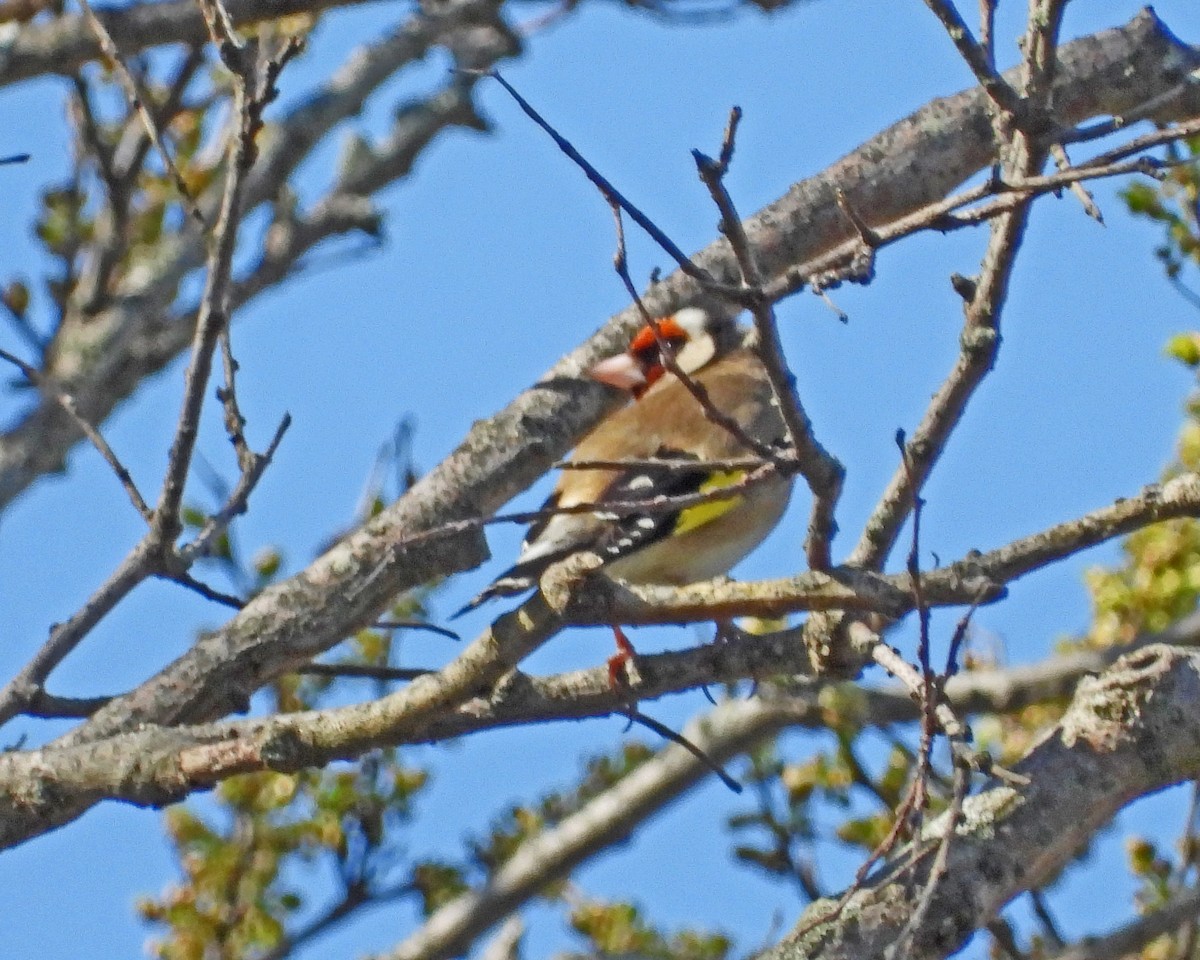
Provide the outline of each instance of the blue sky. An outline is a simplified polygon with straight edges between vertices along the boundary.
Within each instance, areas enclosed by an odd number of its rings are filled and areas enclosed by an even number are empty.
[[[378,448],[404,414],[416,418],[416,461],[426,469],[455,447],[474,419],[491,414],[626,302],[612,265],[611,215],[592,187],[494,84],[480,94],[496,133],[450,132],[420,159],[413,177],[385,193],[389,241],[380,251],[343,263],[319,252],[309,274],[242,312],[234,336],[251,439],[262,448],[284,410],[296,421],[236,536],[247,549],[278,543],[294,572],[351,516]],[[972,82],[934,18],[918,0],[819,0],[770,18],[749,13],[724,26],[668,27],[597,3],[530,41],[524,58],[503,68],[508,79],[686,251],[711,240],[717,216],[695,175],[689,149],[715,150],[732,103],[745,111],[729,187],[746,215],[930,99]],[[1157,230],[1127,218],[1110,182],[1095,188],[1109,226],[1094,225],[1071,196],[1038,204],[1006,311],[1001,356],[929,486],[924,545],[944,558],[998,545],[1140,489],[1169,458],[1190,376],[1161,353],[1166,338],[1200,319],[1168,286],[1151,254]],[[784,342],[820,439],[848,466],[837,553],[847,550],[895,463],[894,430],[912,426],[956,354],[960,309],[947,276],[974,273],[986,234],[981,232],[916,238],[882,253],[873,285],[833,292],[851,322],[844,326],[814,297],[798,296],[779,309]],[[57,960],[88,954],[137,956],[146,932],[131,912],[135,896],[160,890],[173,876],[156,813],[106,804],[76,824],[0,856],[10,955]],[[9,677],[39,645],[50,622],[69,615],[137,539],[140,522],[97,455],[80,448],[66,477],[43,481],[6,514],[0,530],[0,602],[5,612],[0,675]],[[732,867],[722,826],[734,803],[720,787],[705,787],[656,818],[636,841],[583,870],[580,884],[595,895],[636,896],[655,919],[674,925],[702,916],[721,923],[748,951],[797,914],[791,894]],[[427,820],[410,839],[413,850],[451,853],[503,806],[570,783],[582,756],[614,747],[623,723],[598,721],[484,735],[446,750],[413,752],[436,769]],[[122,690],[185,650],[198,630],[223,622],[223,612],[172,586],[150,583],[122,605],[54,676],[55,692],[81,695]],[[43,81],[0,92],[1,153],[31,151],[30,164],[4,170],[7,215],[0,221],[0,278],[40,269],[28,228],[39,190],[67,170],[60,82]],[[1017,584],[1007,602],[980,612],[976,623],[1015,661],[1034,660],[1088,621],[1080,571],[1115,555],[1107,548]],[[182,380],[178,363],[121,410],[106,433],[145,488],[155,489],[173,426]],[[283,83],[284,102],[390,23],[395,8],[381,5],[334,15]],[[1068,882],[1054,900],[1070,932],[1106,929],[1125,909],[1128,885],[1114,878],[1111,886]],[[388,909],[299,953],[306,960],[384,949],[410,929],[408,916]],[[797,571],[806,499],[800,495],[781,530],[738,571],[746,577]],[[611,649],[604,631],[573,631],[537,653],[527,666],[540,672],[597,664]],[[396,103],[440,83],[444,62],[403,74],[373,103],[357,128],[381,133]],[[435,603],[443,616],[473,594],[513,555],[520,531],[492,530],[493,564],[453,581]],[[1069,7],[1067,37],[1127,21],[1139,4],[1115,0]],[[1169,837],[1184,813],[1170,793],[1135,806],[1122,822]],[[1181,38],[1200,43],[1200,8],[1191,0],[1165,0],[1155,9]],[[210,409],[200,450],[229,477],[233,468],[217,414]],[[679,725],[707,704],[698,693],[654,704],[658,718]],[[1001,5],[1000,58],[1012,63],[1022,3]],[[667,259],[639,237],[630,238],[631,271],[642,278]],[[418,635],[406,647],[421,665],[447,656],[446,640]],[[553,922],[532,932],[530,957],[567,944]],[[637,638],[641,650],[692,642],[690,633],[649,630]],[[335,146],[305,170],[304,193],[319,196]],[[1119,879],[1116,833],[1089,865]],[[821,872],[831,885],[850,878],[853,860],[834,856]],[[483,610],[461,621],[467,635],[487,622]],[[527,507],[545,495],[545,482],[518,502]],[[0,329],[0,347],[19,349],[10,331]],[[38,740],[56,728],[25,727]],[[541,7],[509,9],[532,18]],[[3,400],[6,418],[20,397]]]

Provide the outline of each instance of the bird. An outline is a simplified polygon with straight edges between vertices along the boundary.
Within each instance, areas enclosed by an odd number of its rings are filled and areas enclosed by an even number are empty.
[[[791,494],[791,478],[776,474],[720,499],[665,510],[661,509],[605,511],[605,502],[650,501],[667,496],[705,493],[741,483],[750,470],[713,468],[706,462],[755,456],[745,437],[777,450],[785,447],[786,429],[768,375],[756,351],[753,333],[731,319],[691,306],[639,329],[625,352],[602,361],[587,371],[592,378],[628,392],[634,400],[606,418],[575,447],[573,461],[644,461],[625,468],[565,469],[543,509],[548,515],[528,530],[516,562],[453,616],[459,616],[496,597],[516,595],[533,589],[549,565],[584,550],[601,556],[604,575],[630,583],[682,585],[722,576],[759,544],[781,519]],[[660,344],[665,343],[685,376],[704,389],[714,407],[737,423],[742,437],[715,422],[686,384],[667,369]],[[594,512],[556,513],[551,512],[595,502]]]

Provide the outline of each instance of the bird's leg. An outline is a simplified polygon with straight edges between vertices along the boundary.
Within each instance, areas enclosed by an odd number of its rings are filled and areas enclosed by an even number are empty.
[[[723,644],[739,640],[745,636],[744,630],[738,627],[733,619],[720,619],[714,620],[715,632],[713,642],[716,644]]]
[[[616,625],[612,626],[617,652],[607,660],[609,685],[614,691],[622,685],[622,680],[627,678],[627,672],[629,667],[633,662],[636,652],[622,629]]]

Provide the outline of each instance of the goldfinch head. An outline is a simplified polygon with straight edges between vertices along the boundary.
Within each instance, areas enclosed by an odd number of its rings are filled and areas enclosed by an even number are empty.
[[[662,343],[672,351],[676,363],[685,374],[692,375],[739,343],[741,334],[731,319],[718,319],[699,308],[685,308],[657,321],[658,337],[650,325],[643,326],[634,337],[626,352],[599,362],[588,371],[588,375],[597,381],[631,392],[635,398],[639,398],[668,371],[663,359]]]

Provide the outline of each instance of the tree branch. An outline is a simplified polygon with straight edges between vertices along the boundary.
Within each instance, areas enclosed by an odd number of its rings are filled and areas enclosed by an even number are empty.
[[[542,589],[518,609],[503,616],[441,671],[416,678],[409,687],[364,705],[179,729],[155,727],[135,733],[103,732],[122,696],[100,709],[89,722],[45,750],[8,755],[0,766],[0,796],[11,798],[14,815],[6,821],[0,813],[0,845],[10,845],[78,816],[99,798],[120,798],[136,803],[164,803],[235,774],[263,769],[292,770],[353,756],[373,747],[431,739],[431,729],[475,696],[487,696],[500,677],[562,628],[565,616],[576,616],[576,604],[586,607],[600,590],[578,590],[600,560],[584,553],[556,565],[543,578]],[[982,584],[1003,583],[1064,556],[1150,522],[1200,511],[1200,476],[1188,474],[1109,507],[984,554],[921,575],[923,601],[937,604],[947,595],[969,605],[978,601]],[[745,640],[744,648],[731,646],[727,660],[752,677],[766,670],[800,672],[795,659],[802,645],[777,638],[773,641]],[[912,604],[911,590],[901,589],[911,574],[871,580],[870,575],[856,574],[892,602]],[[613,587],[612,596],[637,593],[642,604],[657,591],[687,595],[715,587],[710,584],[673,590],[655,587]],[[611,697],[600,711],[575,690],[576,707],[563,706],[556,717],[612,711]],[[649,696],[680,688],[677,676],[666,681],[651,673],[650,687],[636,692]],[[622,622],[603,601],[597,623]],[[714,615],[691,607],[682,620]],[[770,615],[781,609],[778,591],[765,612]],[[763,656],[783,650],[784,656],[772,666]],[[784,581],[777,591],[796,586]],[[743,585],[716,585],[717,590]],[[712,657],[720,664],[721,648]]]
[[[47,22],[25,25],[6,42],[0,62],[0,86],[46,74],[71,75],[87,62],[100,59],[103,53],[100,40],[90,29],[83,15],[63,14]],[[96,8],[95,13],[117,47],[128,55],[149,47],[168,44],[199,44],[208,40],[207,28],[199,7],[193,0],[169,0],[114,8]],[[373,0],[229,0],[225,6],[235,27],[307,13],[318,15],[325,10],[365,3]]]
[[[1100,678],[1084,680],[1063,719],[1015,768],[1030,781],[1024,788],[993,785],[966,801],[954,843],[950,846],[948,872],[933,891],[925,921],[913,933],[911,957],[944,957],[960,948],[974,931],[990,923],[1009,900],[1055,875],[1120,808],[1139,796],[1195,776],[1200,770],[1200,726],[1192,706],[1200,694],[1200,654],[1153,646],[1119,661]],[[809,932],[788,938],[762,955],[767,960],[882,959],[905,926],[923,890],[931,854],[946,823],[945,815],[928,827],[917,850],[902,850],[850,900],[840,919],[829,925],[819,920],[831,910],[831,900],[814,903],[800,923]]]
[[[505,411],[476,425],[460,447],[397,502],[323,556],[301,574],[266,590],[224,627],[201,639],[192,650],[133,692],[117,698],[69,738],[70,743],[105,736],[142,723],[195,723],[238,709],[260,685],[323,652],[353,630],[372,621],[392,596],[434,577],[478,564],[486,554],[478,530],[414,540],[398,550],[391,545],[458,519],[488,515],[546,471],[609,406],[612,400],[599,386],[579,380],[579,373],[603,356],[616,352],[640,320],[632,306],[551,370],[537,387],[520,395]],[[836,201],[836,188],[849,185],[857,206],[882,221],[926,206],[991,159],[986,94],[973,90],[931,103],[747,221],[746,233],[765,275],[786,274],[789,266],[839,244],[850,228]],[[1060,51],[1057,92],[1060,117],[1073,123],[1099,112],[1119,114],[1177,85],[1193,58],[1147,13],[1126,26],[1068,45]],[[688,302],[691,280],[676,275],[655,286],[645,299],[650,310],[667,314]],[[736,267],[726,245],[706,249],[698,258],[708,272],[736,279]],[[4,447],[0,443],[0,479],[4,474]]]

